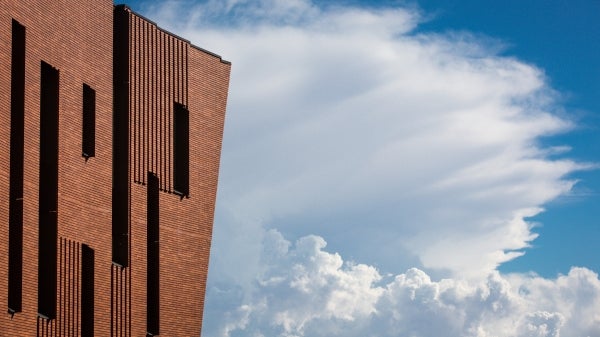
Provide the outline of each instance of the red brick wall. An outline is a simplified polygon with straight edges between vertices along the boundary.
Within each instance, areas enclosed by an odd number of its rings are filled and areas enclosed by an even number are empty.
[[[130,17],[130,116],[135,125],[130,125],[130,175],[134,182],[131,186],[131,237],[132,327],[134,336],[144,332],[146,313],[146,207],[147,193],[145,181],[148,170],[154,173],[159,177],[161,190],[160,197],[160,333],[171,336],[192,336],[200,334],[219,166],[222,135],[230,69],[230,64],[211,54],[192,46],[186,41],[161,30],[152,23],[132,13]],[[189,109],[190,123],[190,189],[189,198],[173,194],[173,106],[175,102],[186,105]],[[145,59],[148,55],[155,60]]]
[[[60,0],[4,2],[0,9],[0,29],[1,39],[0,56],[2,73],[0,77],[0,139],[1,145],[0,190],[2,194],[0,225],[2,236],[0,243],[0,305],[7,309],[7,207],[10,110],[11,20],[15,19],[26,28],[25,130],[24,179],[24,211],[23,294],[22,311],[11,318],[8,314],[0,316],[0,336],[35,336],[37,320],[38,220],[38,193],[40,134],[40,64],[42,60],[58,69],[60,78],[59,104],[59,171],[58,236],[89,245],[96,251],[96,321],[97,335],[108,335],[108,318],[109,307],[106,295],[110,293],[109,275],[99,270],[110,265],[110,245],[112,126],[112,0],[90,1],[84,6],[77,6],[72,1]],[[81,154],[82,92],[83,82],[96,89],[96,157],[85,161]],[[63,325],[73,308],[61,308],[53,325],[65,332],[72,329]]]
[[[145,113],[164,123],[145,124],[138,130],[130,130],[130,266],[122,271],[112,266],[111,241],[113,77],[113,8],[112,1],[87,1],[46,0],[33,2],[11,1],[0,8],[0,232],[0,307],[7,308],[9,151],[10,135],[11,20],[15,19],[26,27],[25,137],[23,291],[22,311],[13,316],[0,314],[0,336],[37,336],[37,315],[39,135],[40,61],[45,61],[60,71],[58,236],[78,245],[86,244],[94,250],[94,310],[95,336],[110,336],[112,326],[114,335],[143,336],[146,331],[146,186],[140,178],[152,170],[161,180],[160,207],[160,331],[163,336],[194,336],[200,333],[210,246],[223,126],[230,68],[227,62],[159,29],[144,19],[132,14],[131,47],[131,53],[141,46],[156,53],[141,53],[131,60],[130,71],[130,128],[142,117],[141,107],[145,106]],[[182,99],[185,95],[190,117],[190,198],[181,198],[172,192],[172,101]],[[90,85],[96,92],[96,155],[87,161],[81,156],[82,102],[82,83]],[[79,332],[77,297],[68,299],[58,291],[58,316],[43,335],[65,335],[69,331]],[[74,259],[73,273],[57,272],[63,288],[79,292],[77,281],[83,266]],[[126,309],[117,313],[115,307],[115,277],[122,272]],[[142,153],[134,140],[137,131],[152,137],[142,155],[151,157],[150,161],[137,159]],[[144,44],[134,44],[145,31],[153,33]],[[150,72],[139,72],[140,65],[146,66]],[[74,249],[69,256],[78,256]]]

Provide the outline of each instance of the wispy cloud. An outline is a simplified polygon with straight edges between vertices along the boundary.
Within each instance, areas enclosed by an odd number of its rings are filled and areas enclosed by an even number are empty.
[[[543,148],[541,138],[570,130],[574,125],[559,113],[558,93],[550,88],[542,70],[511,57],[503,56],[499,46],[468,33],[417,33],[415,29],[424,15],[414,8],[364,8],[349,6],[317,6],[309,0],[224,1],[164,1],[147,10],[149,16],[201,46],[225,56],[233,65],[211,265],[209,299],[219,295],[222,302],[246,304],[237,311],[219,307],[238,318],[230,328],[266,326],[283,335],[319,335],[306,332],[312,321],[332,320],[331,329],[341,328],[354,318],[375,319],[388,310],[387,324],[396,324],[392,302],[384,309],[384,298],[395,299],[390,293],[398,280],[375,287],[379,274],[375,269],[395,274],[412,267],[418,267],[403,276],[405,280],[429,275],[454,279],[435,284],[438,288],[450,282],[460,290],[460,279],[475,283],[490,279],[507,282],[494,271],[498,265],[520,255],[536,236],[528,219],[542,211],[544,204],[570,191],[575,182],[568,174],[589,166],[566,159],[559,149]],[[287,277],[299,272],[287,259],[276,268],[264,263],[263,244],[273,228],[293,239],[313,234],[327,239],[332,250],[371,266],[336,267],[340,274],[359,274],[368,289],[359,308],[345,303],[326,313],[327,307],[310,308],[292,304],[294,290],[300,299],[300,282],[293,287]],[[568,314],[519,309],[521,329],[530,324],[539,336],[559,336],[536,328],[546,321],[546,329],[558,329],[569,321]],[[451,331],[465,332],[504,323],[501,315],[494,324],[490,308],[488,316],[476,318],[485,323],[452,325],[457,317],[438,323]],[[452,306],[438,299],[422,309],[450,318]],[[343,282],[327,278],[328,291],[349,299],[356,295],[339,288]],[[480,309],[457,303],[455,315],[472,318],[466,311]],[[266,269],[279,276],[256,283],[256,276]],[[275,301],[265,291],[285,291],[288,300]],[[476,290],[465,288],[462,299],[476,297]],[[429,336],[425,329],[415,335]],[[311,235],[306,242],[320,241]],[[474,330],[472,336],[487,336]]]

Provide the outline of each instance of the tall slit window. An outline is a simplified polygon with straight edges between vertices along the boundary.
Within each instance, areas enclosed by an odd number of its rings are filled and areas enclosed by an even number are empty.
[[[11,84],[10,158],[9,215],[9,227],[8,298],[8,309],[10,313],[20,312],[22,308],[22,282],[23,248],[23,189],[24,167],[24,102],[25,80],[25,27],[13,19],[12,26]]]
[[[48,64],[42,61],[41,66],[40,101],[40,149],[39,194],[39,237],[38,270],[38,315],[51,320],[56,317],[57,251],[57,219],[58,197],[58,173],[59,87],[59,71]]]
[[[159,334],[159,297],[159,205],[159,179],[154,173],[148,172],[147,199],[147,329],[148,335],[154,336]]]
[[[95,145],[96,111],[96,91],[86,84],[83,84],[83,105],[82,128],[82,156],[86,158],[93,157],[95,156]]]
[[[189,197],[189,113],[187,107],[179,103],[175,103],[174,112],[174,126],[173,130],[174,152],[174,185],[175,193],[181,196]]]
[[[129,262],[129,133],[129,34],[120,34],[129,31],[129,15],[127,11],[121,10],[114,10],[113,48],[114,52],[113,59],[113,154],[112,162],[113,164],[112,195],[112,262],[122,267],[128,267]]]
[[[81,291],[81,337],[94,336],[94,293],[95,289],[94,280],[95,258],[95,253],[93,249],[87,245],[83,244],[81,247],[82,251]]]

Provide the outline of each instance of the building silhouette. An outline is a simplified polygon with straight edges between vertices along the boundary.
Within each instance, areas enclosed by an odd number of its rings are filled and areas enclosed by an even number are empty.
[[[6,314],[0,316],[0,336],[199,336],[201,327],[224,120],[231,63],[162,29],[123,5],[114,6],[111,0],[45,0],[27,1],[7,0],[0,7],[0,207],[0,303]]]

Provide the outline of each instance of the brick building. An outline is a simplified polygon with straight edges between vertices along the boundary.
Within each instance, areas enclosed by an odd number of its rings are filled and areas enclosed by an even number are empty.
[[[6,314],[0,316],[0,336],[196,336],[200,335],[230,65],[219,57],[161,29],[125,6],[113,6],[112,0],[45,0],[29,1],[3,0],[0,10],[0,201],[0,303]]]

